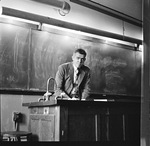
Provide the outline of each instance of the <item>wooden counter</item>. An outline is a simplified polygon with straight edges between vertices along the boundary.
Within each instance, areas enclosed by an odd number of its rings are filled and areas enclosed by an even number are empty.
[[[140,103],[136,102],[119,102],[103,100],[95,101],[83,101],[61,100],[54,100],[50,101],[44,102],[39,102],[23,103],[23,106],[27,106],[30,110],[30,114],[29,129],[32,133],[34,135],[33,140],[42,141],[132,141],[136,142],[136,143],[140,141]]]

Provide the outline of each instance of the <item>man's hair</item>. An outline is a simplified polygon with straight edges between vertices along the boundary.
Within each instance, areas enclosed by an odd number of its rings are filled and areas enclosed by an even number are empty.
[[[85,56],[86,58],[86,51],[80,48],[78,49],[76,49],[74,53],[78,53],[77,52]]]

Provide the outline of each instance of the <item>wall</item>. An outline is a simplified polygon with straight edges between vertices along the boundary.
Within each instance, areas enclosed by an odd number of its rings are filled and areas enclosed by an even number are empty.
[[[68,1],[71,6],[71,10],[69,14],[65,16],[60,16],[56,8],[52,8],[52,7],[40,4],[38,4],[32,1],[26,0],[2,0],[2,5],[8,7],[17,9],[22,11],[31,12],[35,14],[39,14],[43,16],[47,16],[48,17],[53,18],[67,22],[71,22],[72,23],[90,27],[93,28],[122,35],[124,33],[125,36],[134,37],[132,38],[142,39],[142,28],[133,25],[125,22],[124,25],[124,29],[122,20],[117,19],[95,11],[73,3],[71,3]],[[28,119],[27,117],[28,113],[28,109],[26,107],[22,107],[22,103],[24,102],[28,102],[37,101],[37,99],[42,96],[36,96],[18,95],[0,94],[0,106],[1,112],[0,117],[1,115],[1,121],[0,123],[1,127],[1,131],[13,130],[12,113],[14,111],[18,111],[23,113],[25,117],[25,121],[21,125],[20,129],[23,130],[27,130]]]
[[[128,15],[137,19],[142,20],[142,0],[131,0],[133,1],[129,0],[122,1],[118,0],[90,0],[92,1],[103,5],[112,9],[114,9],[120,12]]]
[[[23,103],[29,102],[38,101],[38,98],[40,98],[43,96],[38,96],[32,95],[34,96],[28,95],[13,95],[7,94],[3,94],[0,96],[1,104],[0,103],[1,111],[1,131],[4,131],[15,130],[14,123],[12,119],[14,118],[12,118],[13,116],[13,112],[21,112],[23,115],[23,120],[20,124],[20,126],[19,130],[23,130],[27,131],[28,129],[28,121],[29,123],[28,115],[29,111],[27,107],[23,107],[22,104]]]
[[[3,6],[19,10],[29,12],[35,14],[40,14],[40,15],[48,17],[53,18],[67,22],[70,22],[75,24],[79,24],[85,26],[86,26],[100,30],[104,30],[105,31],[123,35],[123,32],[125,36],[134,37],[132,38],[142,39],[142,28],[130,24],[126,22],[124,22],[124,27],[123,25],[123,21],[107,15],[82,6],[78,5],[67,0],[71,7],[71,11],[65,16],[61,16],[58,12],[56,8],[43,4],[28,0],[2,0],[2,6]],[[139,11],[141,10],[139,6],[140,4],[141,3],[137,2],[138,10]],[[130,11],[133,13],[134,13],[132,9],[130,7]],[[116,1],[117,5],[119,4]],[[127,5],[128,5],[127,1],[126,4]],[[141,14],[142,13],[138,14],[141,15]],[[136,17],[138,16],[133,16]]]
[[[149,146],[150,144],[150,110],[150,56],[150,21],[150,0],[145,0],[144,2],[143,0],[144,6],[144,17],[143,19],[144,23],[143,27],[144,35],[144,40],[143,44],[144,48],[143,55],[143,67],[142,88],[143,86],[142,90],[141,105],[141,146]]]

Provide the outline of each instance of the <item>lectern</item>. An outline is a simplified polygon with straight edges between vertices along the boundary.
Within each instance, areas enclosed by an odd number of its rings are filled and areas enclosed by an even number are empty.
[[[23,103],[23,106],[27,106],[30,110],[29,115],[29,131],[31,131],[33,136],[32,140],[43,141],[132,141],[139,142],[140,138],[140,103],[136,102],[119,102],[103,100],[95,101],[84,101],[62,100],[50,100],[52,101],[40,102]]]

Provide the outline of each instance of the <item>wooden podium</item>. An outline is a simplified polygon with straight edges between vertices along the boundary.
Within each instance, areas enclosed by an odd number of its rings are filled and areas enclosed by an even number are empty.
[[[83,101],[61,100],[50,100],[52,101],[40,102],[23,103],[23,106],[27,106],[30,110],[29,115],[29,131],[31,131],[33,136],[32,140],[39,141],[129,141],[140,142],[140,103],[136,102],[119,102],[103,100],[95,101]]]

